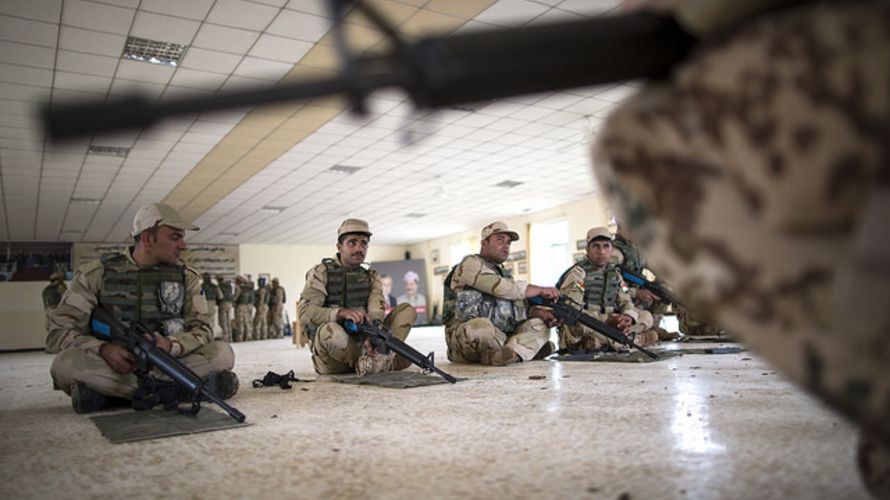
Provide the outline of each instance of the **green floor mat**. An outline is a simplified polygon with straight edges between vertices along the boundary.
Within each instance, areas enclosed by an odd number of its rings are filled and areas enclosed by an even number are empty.
[[[354,375],[338,376],[332,377],[334,381],[344,383],[360,385],[373,385],[383,387],[401,389],[431,385],[448,384],[446,380],[437,375],[401,371],[397,372],[384,372],[362,376]]]
[[[160,409],[144,411],[128,411],[112,414],[92,416],[90,418],[105,437],[115,444],[220,430],[246,426],[251,424],[237,422],[225,414],[207,407],[203,407],[195,416],[182,414],[175,411],[167,411]]]

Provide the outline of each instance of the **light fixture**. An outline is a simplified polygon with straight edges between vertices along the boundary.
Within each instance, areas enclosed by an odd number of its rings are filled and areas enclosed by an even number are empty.
[[[102,156],[125,157],[127,156],[131,148],[124,147],[120,147],[96,145],[90,145],[88,149],[88,154],[98,155]]]
[[[349,175],[353,174],[361,169],[362,167],[351,166],[343,165],[334,165],[327,170],[340,175]]]
[[[101,204],[102,200],[94,198],[88,198],[72,197],[70,200],[71,203],[76,203],[93,205],[97,205]]]
[[[123,53],[121,58],[174,67],[177,67],[187,47],[188,46],[169,42],[145,39],[131,36],[127,39]]]
[[[405,214],[405,217],[414,218],[421,218],[427,216],[427,214],[423,213],[412,212]]]
[[[281,206],[265,206],[260,209],[260,211],[264,213],[275,214],[277,214],[283,212],[286,208],[287,207]]]
[[[517,186],[523,184],[523,182],[510,180],[505,180],[496,184],[494,186],[508,188],[512,188]]]

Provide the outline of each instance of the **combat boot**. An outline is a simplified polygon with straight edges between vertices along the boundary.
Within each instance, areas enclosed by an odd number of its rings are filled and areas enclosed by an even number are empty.
[[[493,366],[505,366],[509,364],[514,363],[520,360],[517,354],[510,348],[506,346],[483,351],[480,356],[480,360],[481,364]]]
[[[240,384],[239,380],[236,374],[228,369],[222,371],[212,372],[207,376],[206,387],[212,392],[223,399],[228,399],[234,396],[238,391]]]
[[[75,382],[71,387],[70,393],[73,410],[79,414],[90,413],[100,410],[109,406],[109,397],[90,388],[85,384],[81,382]]]

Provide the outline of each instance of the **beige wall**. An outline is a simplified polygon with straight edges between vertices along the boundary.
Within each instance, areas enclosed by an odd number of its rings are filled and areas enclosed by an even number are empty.
[[[250,274],[255,279],[260,273],[267,273],[273,277],[278,277],[287,294],[287,311],[291,320],[295,321],[295,305],[305,284],[305,276],[307,271],[326,257],[334,257],[336,253],[336,245],[280,245],[244,244],[239,247],[240,272]],[[369,248],[368,262],[404,259],[405,246],[379,246],[372,243]]]
[[[49,282],[0,282],[0,338],[0,350],[16,350],[21,349],[44,348],[46,336],[45,325],[45,315],[43,307],[42,292]]]
[[[575,241],[585,239],[587,230],[595,226],[605,226],[608,222],[608,214],[606,202],[600,195],[594,195],[589,198],[536,213],[504,219],[508,226],[520,234],[520,240],[511,245],[511,252],[526,250],[531,261],[529,230],[531,223],[560,219],[566,219],[569,229],[570,254],[575,252]],[[409,246],[412,257],[426,259],[427,281],[431,289],[427,290],[429,306],[438,305],[438,312],[441,313],[444,275],[433,275],[433,267],[446,265],[450,267],[458,263],[450,260],[451,245],[464,241],[469,242],[472,253],[478,252],[481,227],[494,220],[480,223],[479,228]],[[439,263],[433,263],[432,258],[433,250],[438,250]],[[528,275],[516,275],[518,279],[528,279]]]

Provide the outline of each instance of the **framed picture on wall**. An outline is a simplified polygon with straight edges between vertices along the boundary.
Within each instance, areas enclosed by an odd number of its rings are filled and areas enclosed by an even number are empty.
[[[271,275],[268,273],[259,273],[257,279],[257,284],[258,286],[262,286],[271,284]]]
[[[398,304],[407,303],[412,305],[417,313],[415,324],[426,324],[429,320],[426,295],[427,291],[426,267],[424,259],[373,262],[370,267],[380,274],[387,313]]]
[[[525,260],[521,261],[516,262],[516,270],[517,274],[521,274],[522,275],[528,274],[528,262]]]

